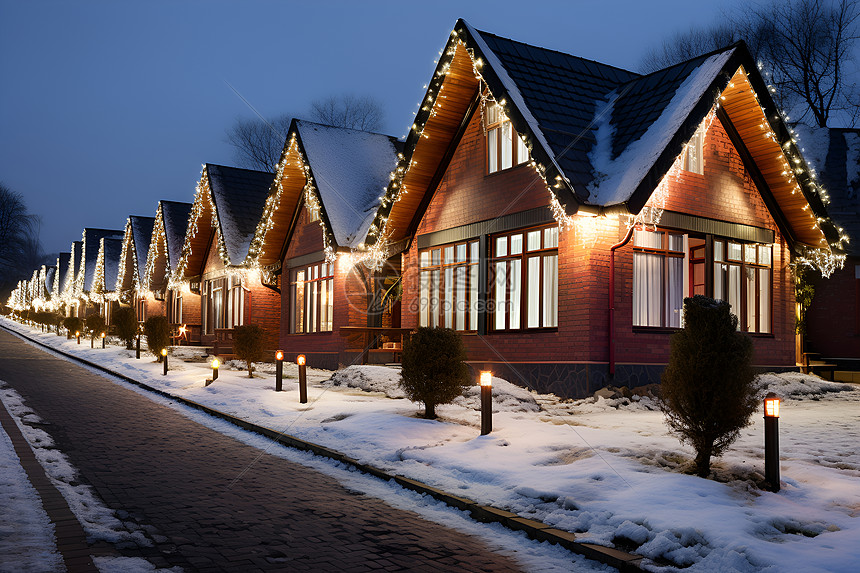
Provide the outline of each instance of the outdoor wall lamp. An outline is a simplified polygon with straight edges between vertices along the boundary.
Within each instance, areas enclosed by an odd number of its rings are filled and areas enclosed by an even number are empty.
[[[275,391],[278,392],[282,391],[283,368],[283,364],[284,354],[282,350],[277,350],[275,354],[276,375],[275,386]]]
[[[298,366],[299,384],[300,403],[307,403],[307,392],[306,369],[306,358],[304,354],[299,354],[296,361]]]
[[[479,384],[481,388],[481,435],[488,435],[492,430],[492,371],[481,371],[479,377]]]
[[[780,404],[780,399],[775,393],[768,393],[764,400],[765,457],[765,480],[769,486],[771,491],[776,492],[780,491],[778,425]]]

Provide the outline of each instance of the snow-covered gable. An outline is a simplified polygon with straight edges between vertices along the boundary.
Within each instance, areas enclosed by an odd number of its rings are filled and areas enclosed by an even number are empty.
[[[57,260],[57,271],[55,275],[53,289],[54,295],[59,296],[62,292],[67,279],[71,254],[68,251],[63,253],[59,253]]]
[[[132,233],[132,239],[134,243],[134,250],[136,258],[137,272],[138,277],[145,277],[145,266],[155,220],[154,217],[130,216],[129,220]]]
[[[45,282],[45,287],[49,296],[53,291],[54,279],[56,271],[56,266],[46,267]]]
[[[80,276],[76,277],[77,281],[77,288],[84,293],[89,293],[92,289],[100,245],[101,238],[109,238],[122,239],[124,232],[117,230],[112,230],[85,228],[82,235],[82,256],[79,267]]]
[[[303,151],[335,240],[338,246],[355,248],[363,243],[390,180],[390,174],[397,167],[398,142],[394,137],[358,130],[327,126],[311,122],[296,120],[296,126]]]
[[[229,258],[228,264],[238,266],[244,264],[258,223],[262,215],[274,175],[270,173],[210,164],[206,164],[209,185],[226,251]]]
[[[73,296],[77,277],[79,270],[82,253],[82,245],[81,241],[72,241],[70,249],[70,255],[68,273],[62,287],[62,292],[70,296]]]
[[[103,286],[106,291],[112,291],[117,282],[120,261],[123,243],[122,239],[108,238],[102,238],[103,245],[102,249],[104,254],[104,284]]]
[[[181,255],[189,218],[192,207],[191,203],[168,201],[161,201],[161,214],[163,218],[164,232],[167,245],[168,261],[168,268],[172,270],[178,262]]]
[[[594,177],[587,187],[590,193],[589,202],[598,205],[612,205],[627,201],[634,192],[699,102],[707,96],[707,91],[735,50],[729,49],[707,58],[687,75],[657,119],[649,125],[643,135],[628,145],[618,154],[614,154],[617,127],[620,123],[615,112],[615,105],[625,94],[626,85],[618,88],[608,95],[607,101],[597,107],[593,121],[597,140],[588,157],[594,169]]]

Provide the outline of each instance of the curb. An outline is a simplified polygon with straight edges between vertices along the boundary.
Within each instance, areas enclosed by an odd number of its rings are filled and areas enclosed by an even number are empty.
[[[469,499],[451,494],[402,475],[392,475],[381,469],[361,462],[339,451],[306,441],[245,420],[185,398],[179,397],[85,359],[49,346],[39,341],[0,325],[4,330],[72,360],[86,365],[163,397],[193,408],[247,430],[269,438],[278,443],[352,466],[363,473],[388,481],[392,480],[406,489],[430,496],[456,509],[470,513],[472,519],[484,523],[498,523],[511,530],[525,532],[528,537],[539,542],[547,541],[552,544],[559,545],[572,552],[611,566],[625,573],[642,571],[642,556],[595,544],[578,542],[574,533],[557,529],[537,520],[521,517],[515,513],[480,504]]]

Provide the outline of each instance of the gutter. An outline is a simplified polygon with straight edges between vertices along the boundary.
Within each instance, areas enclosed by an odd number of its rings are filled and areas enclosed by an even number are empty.
[[[608,363],[609,369],[609,375],[614,378],[615,370],[615,342],[614,338],[615,326],[615,251],[627,244],[633,236],[634,227],[630,227],[622,241],[613,245],[610,249],[609,291],[608,309],[609,311],[609,328],[608,335],[609,357]]]

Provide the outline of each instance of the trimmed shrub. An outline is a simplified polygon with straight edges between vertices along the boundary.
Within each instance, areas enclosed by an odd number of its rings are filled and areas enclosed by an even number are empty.
[[[684,299],[684,329],[672,336],[669,362],[662,376],[661,395],[661,406],[667,426],[682,442],[691,445],[696,450],[695,467],[697,476],[708,477],[711,457],[719,457],[738,437],[741,429],[749,425],[751,417],[758,407],[757,390],[751,364],[753,348],[750,338],[737,330],[738,318],[730,312],[730,304],[700,295]]]
[[[112,323],[116,328],[117,334],[126,344],[128,350],[132,350],[138,329],[138,323],[134,309],[130,307],[119,307],[112,315]]]
[[[170,333],[170,326],[165,316],[159,315],[148,318],[144,324],[144,333],[147,339],[147,344],[150,352],[156,356],[159,362],[162,362],[161,350],[169,347]]]
[[[263,360],[263,349],[264,331],[259,325],[244,325],[233,328],[233,351],[237,358],[246,362],[249,377],[253,377],[253,367],[252,362]]]
[[[424,418],[436,419],[435,409],[437,405],[449,403],[462,393],[471,382],[470,371],[466,363],[466,350],[461,338],[454,330],[445,328],[426,328],[422,327],[403,345],[402,356],[401,387],[411,401],[424,403],[425,409]]]
[[[67,329],[67,338],[72,338],[77,330],[78,332],[83,330],[83,321],[78,317],[67,317],[63,319],[62,325]]]
[[[105,324],[104,317],[98,314],[93,314],[86,317],[86,327],[89,332],[91,339],[94,340],[100,336],[101,332],[105,331],[106,326]]]

